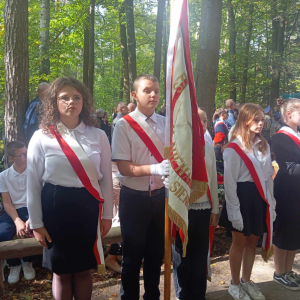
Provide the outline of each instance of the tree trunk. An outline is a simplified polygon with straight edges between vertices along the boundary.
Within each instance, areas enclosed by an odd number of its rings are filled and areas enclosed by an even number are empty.
[[[208,119],[208,127],[211,128],[212,118],[214,108],[216,88],[218,76],[219,51],[220,45],[220,38],[222,19],[222,0],[202,0],[201,7],[201,19],[199,31],[199,41],[197,55],[195,78],[197,101],[199,105],[204,107],[207,113]]]
[[[23,128],[25,113],[29,100],[29,72],[28,65],[29,61],[28,44],[28,1],[11,0],[5,2],[4,16],[5,30],[5,54],[4,58],[5,66],[5,95],[6,99],[5,104],[5,141],[6,143],[19,140],[25,140]]]
[[[135,34],[134,17],[133,0],[125,0],[126,6],[127,31],[128,43],[128,54],[129,74],[130,86],[132,87],[133,82],[137,76],[136,63],[136,43]]]
[[[88,87],[89,65],[89,30],[87,25],[84,31],[84,41],[83,58],[83,83]],[[89,18],[87,18],[87,24],[89,24]]]
[[[250,6],[249,12],[248,25],[247,38],[245,48],[245,50],[243,76],[243,81],[242,90],[241,103],[245,103],[246,95],[247,79],[249,78],[247,77],[249,62],[249,52],[251,39],[252,33],[252,29],[253,25],[252,22],[254,7],[253,1],[251,1]]]
[[[126,99],[126,103],[130,103],[130,88],[128,58],[127,38],[126,29],[126,22],[125,13],[126,15],[125,8],[125,4],[123,1],[120,5],[119,9],[119,13],[120,33],[121,46],[122,52],[123,72],[123,85],[125,92]],[[122,93],[122,97],[123,99],[123,95]]]
[[[90,0],[90,9],[89,18],[90,22],[89,33],[89,50],[88,79],[88,85],[90,94],[93,96],[94,80],[94,24],[95,4],[95,0]]]
[[[230,62],[229,60],[230,78],[230,82],[231,86],[230,91],[230,98],[236,101],[236,38],[235,19],[235,15],[232,3],[232,0],[227,0],[227,3],[229,15],[229,27],[230,31],[229,46]]]
[[[162,45],[163,25],[164,18],[165,4],[165,0],[158,0],[157,16],[156,29],[155,49],[154,71],[154,76],[156,76],[158,80],[159,82],[160,80],[161,63]]]
[[[50,73],[50,69],[49,48],[49,35],[50,13],[50,0],[41,0],[41,8],[40,29],[40,55],[41,59],[40,66],[40,75],[44,75],[42,74],[49,75]]]
[[[123,102],[123,97],[124,91],[123,93],[124,87],[124,79],[122,75],[120,78],[120,82],[119,97],[119,101],[122,102]]]
[[[273,0],[271,4],[272,14],[272,68],[271,83],[270,96],[269,100],[271,107],[275,106],[276,102],[276,98],[278,98],[280,94],[279,92],[280,88],[280,75],[282,59],[284,48],[284,41],[285,21],[283,13],[277,13],[277,1]]]

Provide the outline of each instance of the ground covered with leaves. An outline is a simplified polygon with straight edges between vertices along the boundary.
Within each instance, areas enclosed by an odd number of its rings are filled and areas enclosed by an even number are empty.
[[[4,282],[5,294],[1,299],[6,300],[30,300],[37,299],[41,300],[52,299],[52,293],[51,289],[52,279],[52,273],[42,267],[42,260],[41,255],[34,263],[34,267],[36,271],[36,276],[35,280],[30,281],[26,281],[21,270],[21,278],[19,282],[15,284],[7,284],[7,278],[9,274],[9,269],[5,267],[5,277],[6,281]],[[223,227],[218,227],[215,232],[215,236],[212,254],[211,257],[213,258],[220,257],[228,255],[231,242],[231,238],[227,236],[226,231]],[[94,283],[120,279],[120,275],[112,271],[107,269],[105,275],[100,275],[94,271],[93,275],[93,279]]]

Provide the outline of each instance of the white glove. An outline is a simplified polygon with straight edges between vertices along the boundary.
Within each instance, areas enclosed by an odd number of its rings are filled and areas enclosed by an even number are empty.
[[[238,220],[232,221],[232,226],[239,231],[243,231],[244,226],[243,224],[243,220],[242,219]]]
[[[163,176],[162,179],[165,186],[165,188],[169,189],[169,177],[167,177]]]
[[[150,169],[151,175],[168,176],[169,174],[169,162],[168,160],[164,160],[159,164],[152,164],[150,167]]]
[[[277,215],[275,209],[272,211],[273,221],[273,223],[276,219]]]

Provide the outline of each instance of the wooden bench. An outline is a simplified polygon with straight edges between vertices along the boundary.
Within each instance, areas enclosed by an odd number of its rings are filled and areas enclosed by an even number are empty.
[[[2,260],[6,259],[19,258],[35,255],[39,255],[43,254],[43,247],[39,244],[35,238],[27,238],[25,239],[19,239],[11,241],[0,242],[0,296],[4,296],[4,286],[2,272]],[[122,241],[120,227],[112,227],[106,237],[102,240],[103,245],[118,243]]]

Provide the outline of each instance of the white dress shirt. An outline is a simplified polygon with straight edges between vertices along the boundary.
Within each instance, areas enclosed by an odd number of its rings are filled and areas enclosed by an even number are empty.
[[[207,129],[204,135],[205,143],[207,143],[213,147],[213,141],[210,134],[208,130]]]
[[[125,119],[120,119],[117,123],[114,130],[114,134],[112,142],[112,160],[126,160],[138,165],[149,165],[158,163],[145,144],[128,123]],[[119,173],[117,174],[121,184],[129,188],[142,191],[155,190],[163,187],[164,185],[161,176],[149,176],[135,177],[123,176]],[[165,134],[165,117],[157,114],[154,112],[152,116],[148,118],[144,115],[136,108],[135,113],[139,113],[149,125],[164,144]]]
[[[219,213],[219,208],[218,187],[217,180],[216,161],[215,154],[214,150],[212,146],[206,142],[205,145],[205,162],[207,173],[209,187],[210,189],[213,207],[212,209],[212,213],[217,214]],[[196,202],[190,205],[190,209],[198,210],[211,208],[210,200],[209,199],[207,193],[200,198],[196,200]]]
[[[0,193],[9,192],[10,197],[12,201],[12,203],[15,209],[17,209],[28,206],[27,205],[27,195],[26,191],[27,185],[27,169],[22,173],[21,174],[15,171],[13,164],[11,167],[1,172],[0,177]]]
[[[237,221],[243,219],[240,210],[240,203],[237,194],[237,182],[254,182],[252,177],[246,165],[242,159],[239,155],[234,149],[230,148],[226,148],[223,154],[224,164],[224,182],[226,205],[228,217],[229,221]],[[264,157],[263,153],[259,149],[260,144],[261,140],[257,138],[254,144],[252,142],[252,150],[255,157],[259,163],[261,167],[265,179],[265,183],[274,201],[273,194],[273,178],[272,180],[273,171],[270,150],[269,146]],[[238,140],[243,141],[239,135]],[[244,150],[245,153],[250,150]]]
[[[41,202],[41,193],[44,183],[49,183],[60,186],[80,188],[84,187],[61,148],[56,139],[44,134],[41,129],[34,133],[30,141],[28,149],[27,167],[28,181],[27,198],[31,229],[43,227],[43,221]],[[112,178],[111,155],[110,146],[105,132],[97,128],[87,126],[82,122],[73,130],[69,130],[90,159],[95,169],[96,174],[98,178],[102,193],[105,202],[103,206],[103,219],[112,219],[113,215],[113,197]]]

